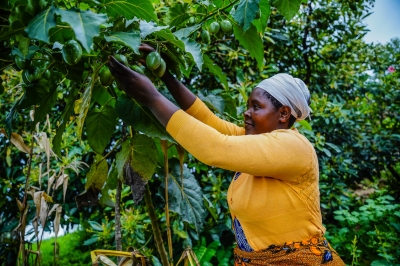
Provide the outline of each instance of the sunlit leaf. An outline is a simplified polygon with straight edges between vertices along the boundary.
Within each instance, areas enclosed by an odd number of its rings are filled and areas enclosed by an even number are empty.
[[[78,9],[74,9],[68,10],[58,9],[57,14],[61,15],[61,21],[69,24],[73,30],[75,34],[76,39],[80,42],[84,49],[88,52],[90,52],[93,41],[93,37],[98,36],[100,31],[100,25],[107,21],[107,16],[104,14],[98,14],[94,13],[90,10],[84,11]]]
[[[185,47],[185,51],[190,55],[192,59],[196,64],[200,71],[202,70],[203,60],[203,55],[201,51],[201,45],[192,39],[190,38],[182,38],[182,42],[184,43]]]
[[[264,49],[263,45],[262,40],[254,25],[250,25],[252,26],[245,32],[242,31],[239,26],[234,25],[234,34],[236,38],[243,47],[249,51],[251,57],[255,58],[259,69],[262,70],[263,66],[264,66],[263,62],[264,54]]]
[[[157,26],[157,24],[153,22],[147,22],[143,20],[141,20],[139,26],[140,30],[140,34],[141,38],[145,38],[149,35],[154,32],[160,31],[160,30],[168,28],[168,26]]]
[[[141,41],[140,34],[137,32],[110,32],[108,35],[104,36],[105,40],[108,42],[115,42],[121,44],[130,48],[137,54],[139,54],[139,48]]]
[[[273,0],[272,3],[273,6],[277,8],[280,13],[289,21],[295,16],[299,9],[301,4],[302,0]]]
[[[232,15],[236,22],[238,22],[239,26],[242,28],[243,32],[246,32],[250,27],[253,20],[255,19],[257,11],[259,10],[259,0],[240,0],[235,10],[231,10],[234,11],[231,15]]]
[[[107,14],[111,16],[121,15],[127,19],[131,19],[136,17],[150,21],[152,20],[156,22],[158,21],[158,18],[154,8],[150,0],[139,0],[141,1],[133,0],[106,0],[104,4],[103,4],[106,8]]]

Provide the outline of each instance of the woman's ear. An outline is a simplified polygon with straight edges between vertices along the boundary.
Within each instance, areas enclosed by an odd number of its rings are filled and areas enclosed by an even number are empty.
[[[280,115],[279,120],[281,123],[285,123],[289,121],[291,114],[291,108],[288,106],[282,106],[279,111],[280,111]]]

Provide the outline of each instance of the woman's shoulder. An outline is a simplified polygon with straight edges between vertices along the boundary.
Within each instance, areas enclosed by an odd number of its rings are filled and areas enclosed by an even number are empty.
[[[266,134],[270,134],[270,136],[284,142],[288,145],[288,147],[300,146],[308,149],[311,148],[314,150],[314,147],[310,141],[302,134],[295,128],[291,128],[293,129],[281,129],[275,130],[269,133],[263,133]]]

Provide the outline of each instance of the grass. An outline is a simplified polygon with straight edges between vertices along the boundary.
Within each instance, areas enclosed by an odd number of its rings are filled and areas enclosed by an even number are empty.
[[[91,265],[90,253],[90,249],[86,246],[82,246],[81,233],[77,231],[57,238],[58,252],[56,264],[54,264],[54,238],[47,239],[42,242],[41,246],[42,258],[41,265],[45,266],[60,265],[69,265],[74,266],[87,265]],[[34,245],[33,250],[36,250],[36,245]]]

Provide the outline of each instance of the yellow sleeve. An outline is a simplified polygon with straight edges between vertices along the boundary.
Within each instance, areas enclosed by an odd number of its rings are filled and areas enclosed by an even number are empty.
[[[198,97],[193,104],[185,112],[199,120],[204,123],[212,127],[218,131],[223,134],[230,135],[245,135],[245,129],[234,124],[226,121],[217,117]]]
[[[182,110],[178,110],[172,116],[167,125],[167,130],[176,141],[195,157],[204,163],[213,166],[233,171],[242,172],[256,176],[266,176],[292,182],[299,182],[301,176],[307,172],[316,159],[315,152],[310,142],[302,135],[292,130],[277,130],[270,133],[255,135],[230,136],[222,134],[215,129],[197,120]]]

